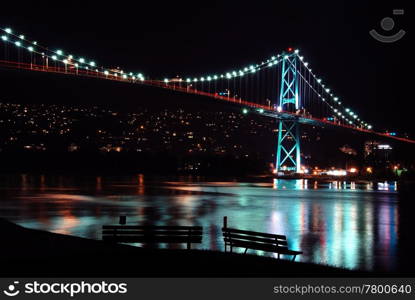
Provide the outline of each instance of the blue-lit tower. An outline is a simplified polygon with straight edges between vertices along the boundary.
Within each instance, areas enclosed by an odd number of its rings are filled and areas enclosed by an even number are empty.
[[[293,117],[293,120],[281,119],[278,122],[278,139],[276,161],[276,171],[286,170],[299,173],[301,169],[300,138],[300,125],[297,118]],[[298,55],[291,53],[284,56],[282,63],[282,72],[280,93],[278,103],[278,110],[293,112],[295,112],[301,107],[298,86],[298,76],[297,69]]]

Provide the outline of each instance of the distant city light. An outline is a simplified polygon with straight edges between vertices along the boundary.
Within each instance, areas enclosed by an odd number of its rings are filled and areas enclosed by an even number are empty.
[[[327,175],[338,176],[343,176],[347,175],[347,172],[344,170],[329,170],[328,172],[327,170]]]
[[[58,50],[57,49],[56,54],[61,55],[63,55],[63,51],[62,50]]]
[[[388,144],[380,144],[376,147],[379,149],[384,150],[390,150],[393,148]]]
[[[245,108],[242,110],[243,114],[247,114],[248,113],[248,109]]]
[[[5,31],[6,32],[9,34],[13,33],[12,32],[12,29],[10,28],[6,28]]]
[[[8,39],[8,37],[4,35],[1,37],[3,41],[7,41]]]

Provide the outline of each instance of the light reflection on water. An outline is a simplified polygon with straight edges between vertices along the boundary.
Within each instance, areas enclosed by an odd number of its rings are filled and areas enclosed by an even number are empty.
[[[243,229],[288,235],[289,248],[305,252],[298,259],[305,262],[322,263],[354,269],[370,270],[375,267],[392,270],[397,266],[398,225],[397,182],[351,182],[342,181],[320,182],[313,180],[276,180],[260,183],[230,182],[194,182],[194,178],[183,178],[173,181],[158,179],[148,179],[143,175],[119,178],[96,177],[84,179],[66,176],[55,177],[22,175],[18,178],[8,178],[0,183],[0,216],[28,227],[91,238],[101,239],[101,225],[116,223],[119,215],[127,215],[130,223],[162,225],[199,225],[204,227],[203,244],[195,247],[223,251],[221,232],[223,216],[228,216],[228,226]],[[263,255],[273,255],[265,253],[257,253]]]

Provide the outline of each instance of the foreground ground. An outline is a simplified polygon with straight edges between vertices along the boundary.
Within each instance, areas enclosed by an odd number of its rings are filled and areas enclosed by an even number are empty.
[[[0,234],[2,238],[0,249],[1,276],[113,276],[155,276],[198,276],[202,277],[231,276],[267,276],[342,276],[357,275],[356,272],[313,264],[308,264],[251,255],[234,254],[201,250],[168,250],[146,249],[131,246],[110,244],[99,241],[80,238],[24,228],[4,220],[0,219]]]

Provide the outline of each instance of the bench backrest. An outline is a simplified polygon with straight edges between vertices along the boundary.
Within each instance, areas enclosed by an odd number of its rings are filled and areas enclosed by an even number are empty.
[[[121,225],[104,225],[102,234],[103,240],[130,243],[138,242],[139,243],[202,243],[202,238],[203,228],[200,226],[143,226]]]
[[[223,227],[222,230],[225,243],[231,244],[234,243],[243,242],[260,243],[269,245],[271,244],[278,247],[287,247],[287,243],[286,236],[274,234],[258,232],[253,231],[241,230],[227,227]]]

